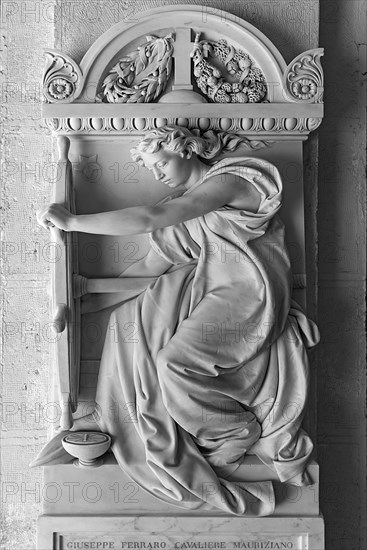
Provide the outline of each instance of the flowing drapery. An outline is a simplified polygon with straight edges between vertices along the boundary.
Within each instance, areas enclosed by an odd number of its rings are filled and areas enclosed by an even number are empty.
[[[262,197],[257,213],[225,207],[189,221],[155,231],[149,236],[153,249],[172,264],[172,268],[153,282],[138,297],[119,306],[111,315],[102,356],[96,397],[97,407],[96,419],[101,429],[112,436],[112,449],[121,468],[140,485],[160,499],[191,509],[205,507],[239,515],[265,515],[273,513],[274,503],[271,482],[250,483],[231,480],[231,476],[240,466],[246,454],[254,454],[275,471],[281,481],[293,480],[300,483],[312,450],[311,440],[301,427],[308,390],[308,367],[305,346],[317,343],[317,331],[291,299],[291,278],[290,265],[284,241],[284,227],[277,214],[281,204],[282,187],[280,177],[274,166],[264,160],[243,157],[226,159],[216,164],[187,194],[211,176],[222,177],[224,186],[226,174],[235,174],[256,187]]]

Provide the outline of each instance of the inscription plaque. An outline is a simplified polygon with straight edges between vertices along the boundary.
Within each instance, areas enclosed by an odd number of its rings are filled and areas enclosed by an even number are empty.
[[[261,535],[253,533],[248,533],[240,536],[216,533],[212,536],[205,534],[183,536],[182,534],[141,534],[124,532],[120,534],[87,536],[68,533],[58,535],[59,542],[58,549],[63,550],[169,550],[217,550],[221,549],[228,550],[263,550],[267,549],[278,550],[308,550],[308,534],[293,534],[265,533]]]

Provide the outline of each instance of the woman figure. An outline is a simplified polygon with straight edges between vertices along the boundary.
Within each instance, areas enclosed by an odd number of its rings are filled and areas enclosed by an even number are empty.
[[[218,509],[239,515],[266,515],[272,513],[274,506],[271,481],[252,484],[241,481],[236,474],[246,454],[254,454],[277,473],[280,480],[298,484],[309,482],[303,474],[312,450],[311,440],[301,427],[308,387],[308,370],[305,346],[316,344],[313,328],[299,309],[291,306],[291,279],[290,264],[284,242],[284,228],[277,214],[281,206],[282,186],[278,170],[266,161],[248,157],[231,157],[210,166],[202,159],[212,159],[223,151],[236,149],[241,139],[209,133],[202,138],[182,127],[163,127],[148,134],[132,152],[133,159],[152,171],[158,181],[177,192],[153,207],[140,206],[92,215],[73,215],[59,205],[52,205],[39,215],[40,223],[46,227],[55,225],[63,230],[112,235],[149,234],[151,251],[125,271],[129,277],[153,277],[146,290],[106,297],[101,307],[124,301],[111,315],[102,357],[96,397],[97,409],[93,417],[99,428],[113,436],[112,449],[120,466],[144,488],[163,500],[190,508]],[[131,321],[137,329],[133,339],[128,341],[121,336],[122,327]],[[93,424],[76,422],[75,429],[94,429]]]

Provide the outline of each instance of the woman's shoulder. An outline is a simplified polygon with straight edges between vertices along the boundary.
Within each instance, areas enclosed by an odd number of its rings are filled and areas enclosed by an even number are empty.
[[[280,176],[276,166],[266,159],[248,156],[233,156],[221,158],[212,164],[207,174],[208,177],[219,172],[226,172],[234,169],[246,171],[253,171],[261,173],[271,174],[273,178],[280,179]]]
[[[271,163],[266,160],[247,156],[245,157],[235,157],[223,158],[216,162],[206,174],[206,181],[220,180],[222,184],[233,186],[234,192],[234,199],[228,202],[228,207],[255,213],[263,214],[274,213],[280,208],[282,195],[282,183],[280,175],[276,167]]]
[[[221,174],[213,174],[207,178],[206,183],[210,185],[211,182],[220,180],[221,185],[225,185],[227,188],[230,187],[232,192],[232,198],[227,202],[226,207],[227,207],[239,210],[244,210],[255,213],[258,212],[262,196],[255,186],[250,183],[250,182],[240,175],[232,172],[224,172]]]

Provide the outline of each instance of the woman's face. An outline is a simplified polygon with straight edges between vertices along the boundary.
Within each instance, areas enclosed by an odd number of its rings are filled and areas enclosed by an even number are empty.
[[[140,153],[140,155],[146,168],[152,171],[156,180],[160,181],[169,187],[174,188],[184,184],[190,177],[192,170],[192,161],[185,156],[183,158],[180,154],[161,148],[157,153]]]

